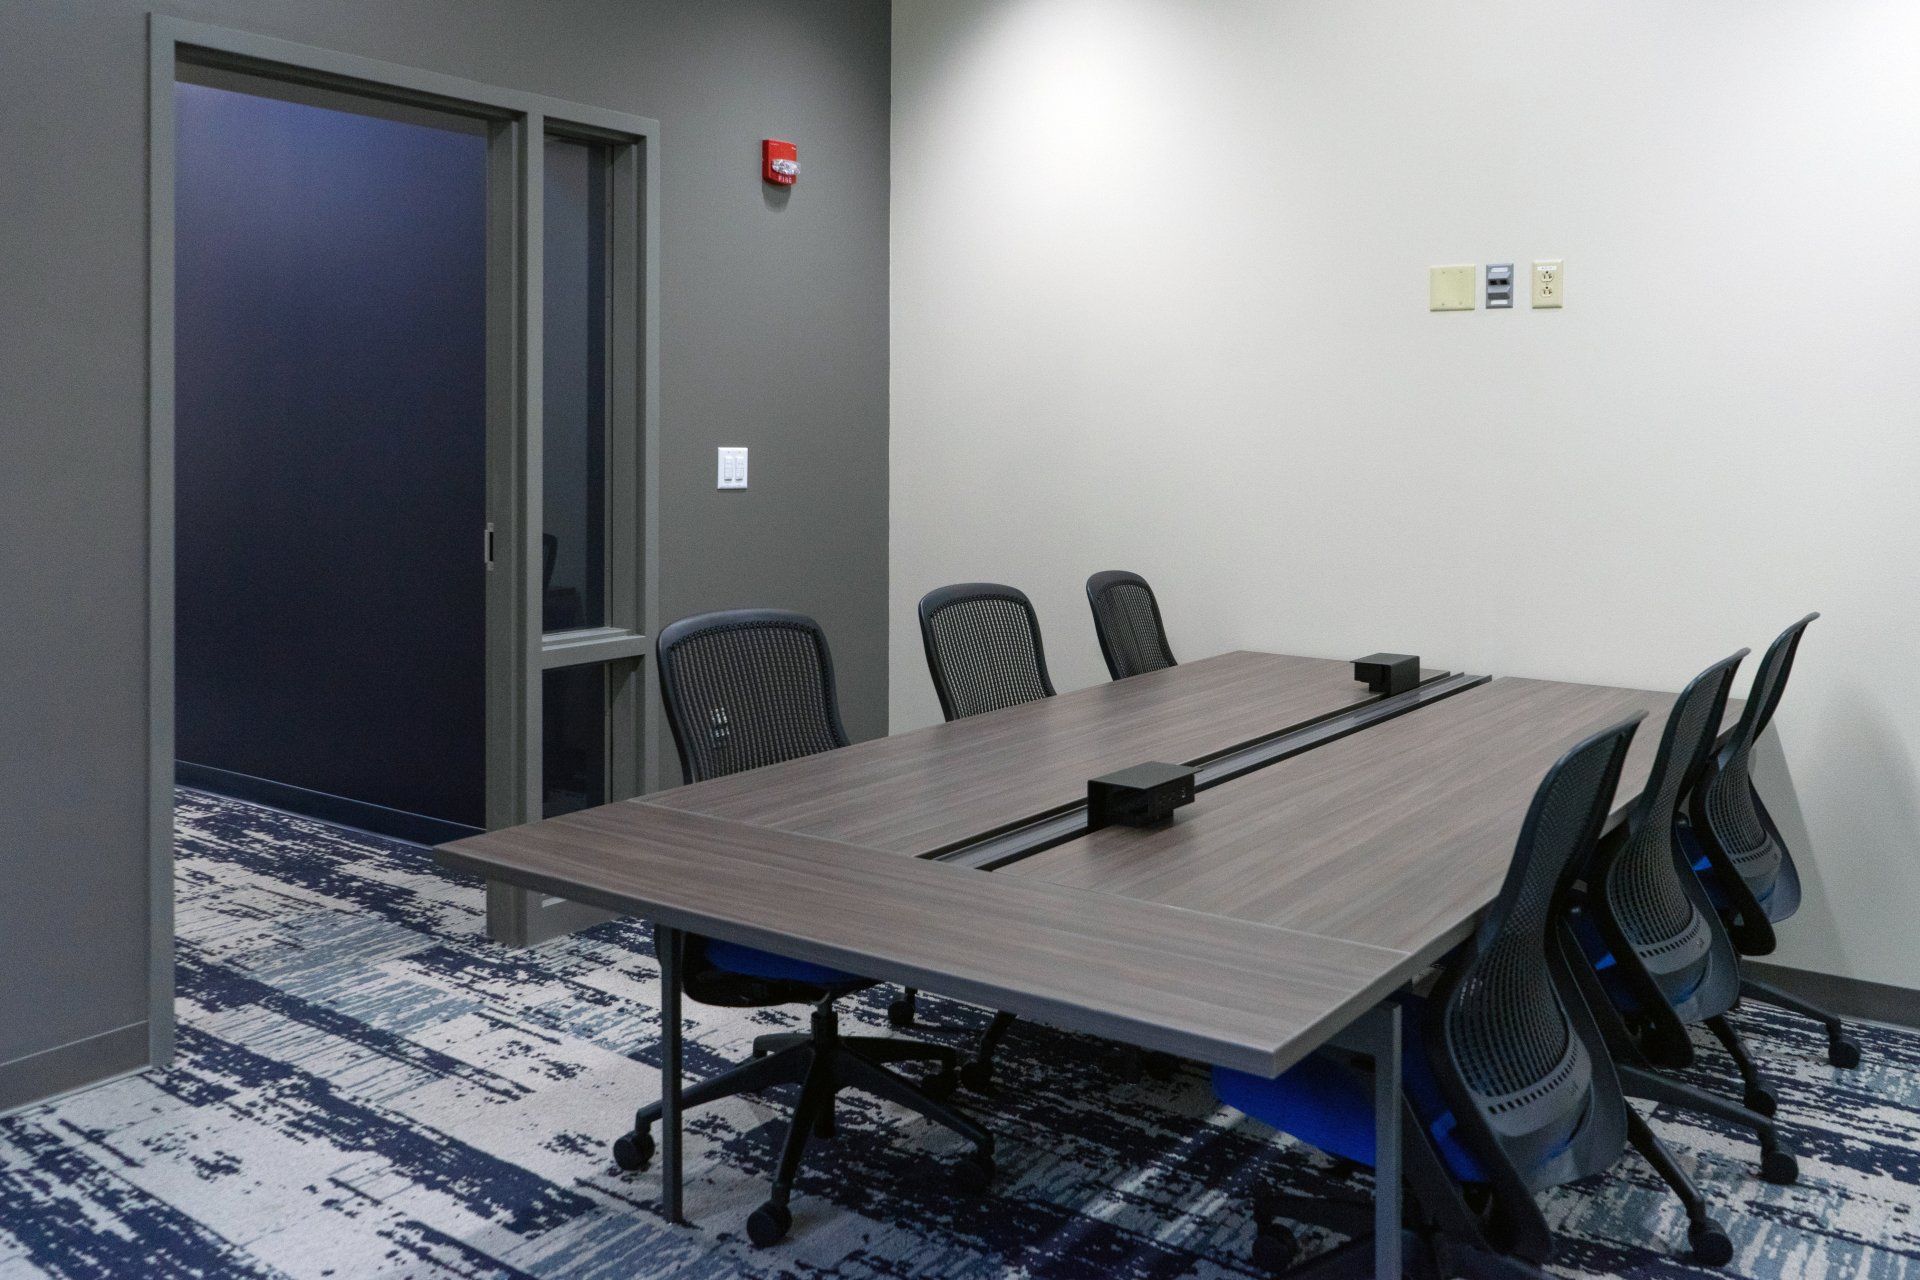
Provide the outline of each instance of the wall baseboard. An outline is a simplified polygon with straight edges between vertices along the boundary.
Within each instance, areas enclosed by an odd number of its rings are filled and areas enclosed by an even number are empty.
[[[1904,1027],[1920,1029],[1920,991],[1891,985],[1743,959],[1740,964],[1755,977],[1776,985],[1791,994],[1828,1009],[1837,1016],[1879,1022]]]
[[[0,1115],[108,1080],[148,1066],[148,1023],[143,1020],[0,1064]]]
[[[178,784],[399,840],[431,846],[480,834],[480,828],[197,763],[176,759],[175,772]]]

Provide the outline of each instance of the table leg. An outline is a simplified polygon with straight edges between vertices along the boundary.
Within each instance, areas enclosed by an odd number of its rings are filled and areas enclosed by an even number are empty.
[[[1373,1025],[1375,1157],[1375,1273],[1377,1280],[1399,1280],[1402,1273],[1402,1147],[1401,1140],[1402,1044],[1400,1004],[1389,1000],[1374,1010],[1368,1019]]]
[[[680,931],[655,925],[654,940],[660,974],[662,1031],[661,1048],[661,1095],[662,1101],[660,1151],[663,1185],[663,1213],[670,1223],[685,1224],[682,1208],[683,1189],[681,1105],[682,1036],[680,970],[682,948]]]

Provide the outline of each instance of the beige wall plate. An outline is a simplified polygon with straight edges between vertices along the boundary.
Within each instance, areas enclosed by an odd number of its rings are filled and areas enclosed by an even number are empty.
[[[1462,311],[1475,309],[1477,277],[1477,266],[1473,264],[1430,267],[1430,311]]]
[[[1562,260],[1535,260],[1532,265],[1531,306],[1537,310],[1563,307],[1564,287],[1564,265]]]

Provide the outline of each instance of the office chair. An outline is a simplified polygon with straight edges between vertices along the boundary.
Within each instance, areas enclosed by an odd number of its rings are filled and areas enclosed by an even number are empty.
[[[1037,617],[1026,595],[1014,587],[987,583],[969,583],[937,588],[919,601],[918,615],[929,668],[945,719],[951,721],[1055,695],[1047,670]]]
[[[1116,680],[1177,665],[1170,649],[1155,596],[1145,579],[1128,571],[1109,570],[1096,573],[1087,579],[1086,588],[1102,653],[1112,679]]]
[[[1037,618],[1028,597],[1015,587],[988,583],[966,583],[939,588],[926,594],[918,604],[918,617],[929,669],[946,722],[1053,696],[1055,691],[1048,676]],[[996,1013],[970,1061],[960,1070],[960,1080],[973,1090],[985,1092],[992,1087],[992,1058],[1015,1018],[1010,1013]],[[887,1009],[890,1023],[903,1028],[914,1024],[918,991],[910,988]]]
[[[939,588],[922,597],[917,610],[930,674],[947,722],[1053,696],[1036,614],[1027,596],[1015,587],[989,583],[966,583]],[[978,1092],[992,1089],[993,1057],[1015,1019],[1014,1014],[996,1013],[970,1061],[961,1068],[960,1081]],[[1164,1080],[1174,1073],[1176,1061],[1166,1054],[1143,1054],[1129,1046],[1118,1046],[1107,1065],[1124,1079],[1137,1079],[1143,1072]],[[916,992],[911,990],[888,1011],[896,1026],[911,1025]]]
[[[775,1171],[770,1198],[750,1215],[746,1228],[754,1244],[767,1247],[785,1236],[792,1222],[787,1203],[808,1136],[832,1137],[834,1096],[845,1088],[861,1089],[918,1113],[972,1142],[975,1150],[956,1166],[963,1188],[983,1190],[993,1176],[992,1136],[944,1103],[957,1081],[954,1050],[895,1037],[841,1036],[832,1002],[876,984],[858,975],[728,942],[687,935],[683,940],[682,987],[688,998],[720,1007],[757,1007],[804,1002],[814,1004],[810,1033],[763,1035],[754,1042],[752,1060],[683,1090],[684,1108],[785,1084],[801,1086]],[[734,610],[696,615],[671,624],[658,636],[657,659],[663,701],[686,781],[692,783],[843,746],[849,742],[840,721],[829,649],[820,626],[807,616],[780,610]],[[614,1157],[621,1170],[644,1169],[655,1148],[650,1128],[663,1109],[656,1103],[639,1108],[632,1132],[615,1141]],[[884,1063],[934,1061],[940,1071],[920,1088],[885,1067]]]
[[[1679,1195],[1686,1207],[1693,1257],[1711,1266],[1730,1260],[1732,1244],[1700,1193],[1627,1101],[1576,977],[1577,960],[1558,921],[1572,878],[1594,847],[1640,715],[1580,741],[1549,769],[1528,808],[1501,891],[1472,938],[1442,962],[1440,977],[1428,996],[1403,996],[1402,1162],[1408,1191],[1407,1274],[1480,1277],[1544,1277],[1555,1243],[1533,1194],[1609,1169],[1630,1142]],[[1375,1165],[1371,1065],[1366,1057],[1322,1049],[1276,1079],[1216,1068],[1214,1090],[1223,1102],[1338,1157]],[[1370,1207],[1348,1206],[1264,1192],[1255,1197],[1256,1263],[1283,1270],[1298,1258],[1299,1244],[1278,1218],[1323,1222],[1330,1211],[1352,1240],[1298,1268],[1298,1276],[1371,1276]]]
[[[1681,801],[1701,775],[1721,721],[1736,669],[1748,651],[1744,649],[1709,667],[1691,682],[1672,705],[1645,788],[1620,825],[1597,843],[1570,902],[1569,923],[1588,960],[1596,991],[1596,1018],[1607,1036],[1626,1093],[1711,1115],[1754,1132],[1760,1142],[1762,1178],[1786,1185],[1797,1181],[1797,1162],[1772,1124],[1773,1095],[1741,1037],[1724,1015],[1738,1003],[1741,980],[1737,956],[1723,926],[1675,835]],[[1690,1066],[1694,1056],[1688,1025],[1705,1024],[1733,1058],[1745,1089],[1745,1106],[1659,1074],[1651,1068]]]
[[[1776,942],[1773,925],[1794,915],[1800,903],[1801,886],[1794,860],[1751,780],[1749,768],[1754,743],[1769,724],[1781,698],[1804,630],[1819,615],[1816,611],[1793,624],[1774,641],[1762,659],[1740,719],[1709,756],[1704,777],[1692,792],[1687,823],[1681,829],[1695,868],[1722,917],[1735,948],[1743,957],[1771,954]],[[1860,1063],[1860,1046],[1846,1036],[1841,1020],[1829,1011],[1756,978],[1744,976],[1740,987],[1743,997],[1798,1013],[1824,1025],[1830,1064],[1851,1069]]]

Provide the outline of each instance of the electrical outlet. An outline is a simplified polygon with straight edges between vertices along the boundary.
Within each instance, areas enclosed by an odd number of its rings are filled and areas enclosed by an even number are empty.
[[[1477,278],[1477,267],[1473,264],[1430,267],[1430,311],[1461,311],[1474,309]]]
[[[1564,260],[1535,260],[1532,265],[1531,306],[1536,309],[1559,308],[1563,306],[1564,288]]]
[[[748,449],[744,447],[718,447],[718,472],[717,489],[746,489],[748,485]]]

